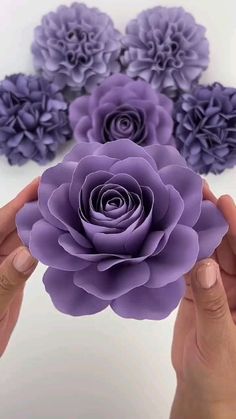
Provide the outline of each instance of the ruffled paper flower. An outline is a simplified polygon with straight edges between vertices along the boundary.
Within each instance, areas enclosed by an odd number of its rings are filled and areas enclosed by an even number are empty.
[[[197,86],[188,94],[182,96],[176,106],[176,115],[175,113],[176,125],[175,134],[177,146],[191,168],[197,172],[206,174],[210,172],[217,174],[222,172],[224,169],[233,167],[236,163],[236,88],[225,88],[217,82],[209,86]]]
[[[83,141],[92,142],[96,141],[104,143],[126,138],[134,142],[143,146],[155,143],[166,144],[170,143],[173,129],[172,110],[172,101],[162,94],[155,93],[148,83],[141,81],[135,81],[124,75],[118,74],[110,77],[94,90],[91,96],[77,98],[71,105],[69,112],[70,121],[77,141]]]
[[[34,256],[49,267],[44,277],[44,284],[55,306],[61,311],[68,314],[78,316],[96,313],[110,306],[120,316],[138,319],[163,319],[177,306],[184,290],[182,275],[189,271],[198,259],[210,256],[227,231],[227,224],[219,211],[210,201],[202,201],[202,178],[186,167],[185,161],[173,146],[152,145],[143,148],[128,140],[118,140],[103,145],[96,143],[82,143],[74,147],[61,164],[49,169],[43,174],[39,190],[38,201],[26,204],[17,217],[18,232],[23,242],[27,245]]]
[[[153,87],[174,98],[180,91],[189,91],[193,82],[199,79],[203,71],[207,68],[209,60],[209,45],[205,35],[206,29],[196,23],[194,17],[182,8],[167,8],[158,6],[140,13],[136,19],[130,21],[127,26],[124,41],[125,52],[122,61],[128,75],[134,78],[138,77],[143,79],[150,83]]]
[[[30,159],[40,164],[45,164],[53,159],[60,145],[64,143],[71,138],[71,131],[68,119],[68,106],[58,88],[51,84],[41,77],[18,74],[5,78],[0,84],[0,153],[5,155],[11,165],[22,165]]]
[[[56,83],[59,87],[63,89],[67,87],[71,90],[76,91],[91,91],[95,86],[112,73],[119,71],[120,67],[118,60],[121,46],[120,37],[120,33],[115,29],[112,21],[108,15],[95,8],[89,8],[84,4],[74,3],[70,6],[60,6],[56,12],[52,12],[43,17],[41,24],[35,30],[35,37],[32,49],[36,69],[42,72],[45,78]]]

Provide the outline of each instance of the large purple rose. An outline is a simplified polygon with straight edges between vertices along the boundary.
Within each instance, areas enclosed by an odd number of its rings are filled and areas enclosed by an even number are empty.
[[[128,140],[118,140],[104,145],[97,143],[83,143],[76,146],[65,158],[63,162],[45,172],[42,177],[39,191],[38,202],[28,203],[17,216],[17,224],[21,239],[27,245],[34,256],[49,267],[44,277],[45,286],[55,306],[64,313],[80,316],[98,312],[109,306],[120,316],[138,319],[161,319],[167,316],[177,305],[184,291],[184,283],[182,276],[191,269],[197,260],[211,255],[227,230],[226,222],[216,207],[210,202],[202,200],[202,178],[186,167],[186,163],[175,148],[170,146],[154,145],[143,148]]]
[[[143,146],[155,143],[168,144],[172,142],[171,137],[173,128],[172,113],[172,101],[164,95],[154,92],[150,85],[143,81],[135,81],[124,75],[118,74],[112,76],[102,83],[102,85],[96,88],[91,96],[78,97],[71,105],[69,113],[71,125],[74,130],[74,135],[77,140],[91,142],[97,141],[102,143],[127,138],[134,142]]]

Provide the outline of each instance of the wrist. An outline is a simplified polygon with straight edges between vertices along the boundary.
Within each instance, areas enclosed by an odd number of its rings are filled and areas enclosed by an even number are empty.
[[[201,398],[198,394],[194,392],[194,389],[191,391],[188,389],[183,388],[183,386],[177,386],[176,392],[171,411],[170,419],[220,419],[224,418],[231,419],[235,419],[236,405],[225,402],[213,401],[209,402],[208,400]]]

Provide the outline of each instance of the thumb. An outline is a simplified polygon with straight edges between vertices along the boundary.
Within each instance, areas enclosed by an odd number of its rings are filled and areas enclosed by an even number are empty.
[[[195,306],[197,330],[196,331],[197,343],[200,350],[203,354],[210,352],[218,351],[220,345],[225,345],[225,338],[228,338],[233,328],[233,322],[230,311],[218,264],[213,259],[206,259],[197,264],[191,275],[191,285]]]
[[[33,272],[37,265],[37,261],[32,257],[27,248],[21,247],[12,252],[4,261],[0,266],[0,320],[5,314],[10,304],[18,292],[23,288],[26,281],[30,276]]]

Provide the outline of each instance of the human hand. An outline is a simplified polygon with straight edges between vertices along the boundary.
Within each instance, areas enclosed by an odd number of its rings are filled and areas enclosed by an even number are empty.
[[[0,356],[2,355],[9,341],[10,337],[18,319],[22,301],[25,283],[36,268],[37,262],[30,254],[28,250],[23,246],[17,234],[15,220],[16,215],[19,210],[25,203],[37,199],[38,179],[37,179],[29,185],[14,199],[9,203],[0,209]]]
[[[235,419],[236,415],[236,287],[236,207],[232,199],[228,196],[224,196],[217,200],[208,187],[205,187],[205,198],[215,202],[229,223],[229,231],[211,259],[204,260],[197,264],[191,273],[186,277],[187,287],[185,298],[182,300],[176,320],[172,350],[172,360],[177,376],[177,390],[171,414],[171,419]]]

